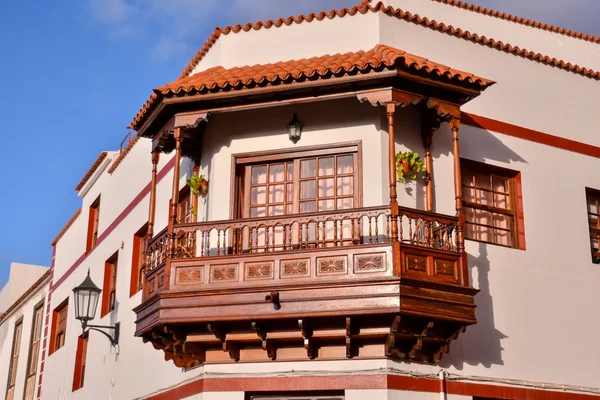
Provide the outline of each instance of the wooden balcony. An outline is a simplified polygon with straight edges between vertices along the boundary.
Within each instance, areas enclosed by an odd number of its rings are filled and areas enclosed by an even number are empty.
[[[190,367],[206,362],[222,362],[390,357],[434,364],[449,348],[450,343],[467,325],[475,323],[474,296],[477,291],[469,287],[466,257],[457,250],[457,229],[460,221],[454,217],[403,208],[394,217],[388,206],[340,211],[175,225],[171,235],[165,230],[154,237],[149,244],[142,303],[137,309],[136,334],[165,352],[165,358],[182,367]],[[392,233],[395,228],[399,239]]]

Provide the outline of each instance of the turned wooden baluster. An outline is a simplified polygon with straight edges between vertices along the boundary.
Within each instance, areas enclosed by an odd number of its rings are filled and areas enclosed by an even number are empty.
[[[155,211],[156,201],[157,171],[157,165],[159,161],[160,153],[153,150],[151,159],[152,161],[151,190],[150,194],[149,209],[146,237],[144,253],[145,254],[144,263],[140,272],[138,285],[138,289],[142,289],[144,281],[144,276],[146,271],[154,268],[152,265],[152,260],[153,252],[148,246],[153,236],[154,228]]]
[[[372,226],[372,217],[367,217],[367,219],[369,227],[369,244],[371,244],[373,243]]]
[[[180,176],[181,154],[181,143],[183,139],[182,129],[178,127],[174,129],[175,149],[175,158],[172,189],[171,206],[171,210],[169,222],[168,231],[170,238],[169,244],[170,244],[169,257],[175,257],[177,241],[176,235],[174,232],[174,226],[177,222],[178,207],[179,201],[179,186]]]

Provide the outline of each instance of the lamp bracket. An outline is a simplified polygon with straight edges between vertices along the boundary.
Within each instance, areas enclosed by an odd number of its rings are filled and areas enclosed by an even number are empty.
[[[118,322],[113,326],[89,325],[84,322],[82,322],[83,331],[85,332],[86,328],[89,328],[89,330],[94,330],[99,332],[106,336],[109,340],[113,346],[119,345],[118,344],[120,329],[120,322]],[[100,329],[108,329],[113,330],[112,335]]]

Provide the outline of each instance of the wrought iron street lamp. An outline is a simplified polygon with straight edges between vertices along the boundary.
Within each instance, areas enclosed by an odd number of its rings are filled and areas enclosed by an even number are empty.
[[[73,289],[75,301],[74,300],[75,318],[81,321],[84,334],[87,328],[100,332],[108,338],[113,346],[117,346],[120,330],[120,323],[116,322],[115,326],[108,326],[90,325],[87,323],[95,318],[96,310],[101,291],[103,291],[98,287],[97,287],[91,279],[89,269],[87,276],[81,284]],[[112,335],[104,331],[99,329],[107,329],[112,331]]]
[[[297,116],[295,112],[292,119],[289,123],[288,126],[288,132],[289,138],[294,144],[298,142],[300,140],[303,127],[303,123],[297,119]]]

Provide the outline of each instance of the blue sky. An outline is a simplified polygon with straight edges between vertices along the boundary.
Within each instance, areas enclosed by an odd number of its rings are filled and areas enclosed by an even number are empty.
[[[0,92],[0,115],[2,122],[3,155],[0,160],[0,287],[7,281],[10,262],[51,265],[51,241],[81,203],[73,188],[101,151],[116,150],[127,132],[126,127],[153,89],[175,79],[215,27],[355,5],[359,0],[102,0],[59,1],[41,0],[34,2],[7,0],[0,2],[0,73],[2,85]],[[472,0],[477,4],[600,36],[600,0]]]

